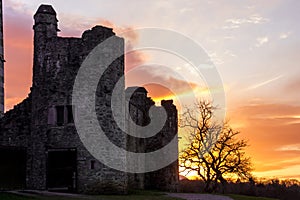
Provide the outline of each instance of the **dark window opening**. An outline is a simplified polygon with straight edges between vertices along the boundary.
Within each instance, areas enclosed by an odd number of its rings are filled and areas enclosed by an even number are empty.
[[[48,117],[51,117],[47,119],[50,123],[50,124],[55,124],[55,122],[55,120],[53,120],[52,120],[51,116],[53,116],[54,119],[56,119],[56,124],[58,126],[64,126],[62,125],[67,124],[74,123],[73,112],[73,107],[72,105],[68,105],[64,106],[65,105],[55,106],[56,112],[57,113],[50,113]],[[52,123],[50,122],[52,122],[54,121],[54,123]],[[51,112],[51,109],[50,110]]]
[[[68,105],[67,107],[67,111],[68,123],[74,123],[73,113],[73,109],[71,105]]]
[[[0,147],[0,159],[1,157],[0,166],[0,188],[5,190],[5,189],[9,190],[14,189],[25,189],[26,183],[26,150],[24,149],[12,147],[8,148]]]
[[[58,126],[62,126],[64,123],[64,106],[58,106],[56,107],[57,117],[57,124]]]
[[[90,164],[90,169],[93,169],[91,170],[95,169],[95,160],[92,160]]]
[[[76,186],[77,178],[76,180],[77,160],[77,153],[75,149],[49,149],[48,153],[47,164],[47,186],[48,190],[53,191],[62,191],[60,192],[76,191]]]

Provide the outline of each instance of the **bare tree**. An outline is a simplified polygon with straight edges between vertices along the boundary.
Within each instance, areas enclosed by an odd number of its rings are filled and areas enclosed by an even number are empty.
[[[234,175],[240,178],[250,178],[251,165],[249,157],[246,157],[244,150],[247,145],[247,141],[237,139],[238,131],[234,131],[227,123],[223,124],[217,123],[213,121],[214,112],[216,108],[209,102],[201,101],[196,104],[195,109],[186,109],[186,112],[182,114],[181,121],[181,127],[182,127],[189,131],[190,135],[189,139],[190,143],[180,154],[180,160],[181,166],[187,174],[193,171],[197,172],[199,176],[205,183],[204,192],[212,192],[216,190],[219,182],[222,186],[222,190],[224,190],[224,184],[227,182],[226,177]]]

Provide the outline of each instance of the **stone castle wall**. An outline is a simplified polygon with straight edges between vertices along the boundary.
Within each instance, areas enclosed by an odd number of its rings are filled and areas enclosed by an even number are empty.
[[[154,136],[147,138],[138,138],[130,136],[127,137],[127,150],[132,152],[145,153],[152,152],[160,149],[167,145],[172,139],[178,140],[177,135],[178,130],[177,126],[178,122],[177,110],[172,100],[164,101],[161,102],[161,107],[164,108],[167,114],[167,119],[162,129]],[[128,181],[130,188],[171,191],[177,191],[179,178],[178,177],[179,172],[178,165],[178,159],[168,166],[156,171],[142,174],[129,174]],[[154,101],[150,97],[146,96],[148,92],[142,87],[132,87],[125,90],[131,94],[134,89],[135,91],[131,97],[127,96],[129,103],[128,118],[130,117],[138,126],[147,126],[150,122],[149,109],[153,106],[160,108],[156,106]],[[127,132],[136,132],[136,135],[142,136],[143,133],[139,133],[128,123],[127,119]],[[160,159],[164,159],[164,156],[171,156],[162,152]],[[178,154],[178,148],[174,149],[176,154]],[[144,161],[145,166],[148,161]]]
[[[81,192],[107,192],[111,193],[126,192],[127,188],[127,178],[125,173],[106,168],[103,164],[95,160],[85,148],[82,144],[77,133],[73,122],[66,119],[60,124],[48,118],[55,118],[55,110],[58,106],[65,112],[71,112],[66,108],[71,105],[71,98],[74,81],[78,70],[81,64],[90,51],[97,45],[104,40],[114,35],[112,29],[100,26],[97,26],[83,33],[82,38],[65,38],[57,37],[57,23],[56,14],[51,7],[46,6],[40,8],[35,15],[34,36],[34,72],[32,94],[32,140],[34,143],[36,155],[39,159],[35,162],[32,170],[34,174],[33,179],[40,177],[39,181],[30,181],[32,188],[41,189],[45,189],[46,185],[46,167],[47,154],[44,153],[54,148],[63,149],[73,148],[77,150],[77,190]],[[110,107],[110,99],[106,98],[107,94],[111,95],[113,86],[123,74],[124,68],[124,57],[120,57],[111,64],[99,85],[99,91],[97,94],[97,106],[96,110],[103,115],[100,116],[108,121],[113,120],[108,111]],[[120,134],[116,134],[118,130],[106,128],[110,134],[110,139],[117,142],[121,141],[120,146],[125,146],[126,139],[120,140]],[[124,49],[123,40],[121,38],[118,48]],[[110,188],[100,185],[99,182],[104,182],[110,185]],[[94,169],[90,169],[90,162],[95,162]],[[107,90],[105,95],[103,87]],[[64,115],[65,119],[69,115]]]
[[[177,137],[178,129],[178,117],[177,110],[172,100],[161,100],[161,106],[166,110],[167,114],[167,119],[165,124],[163,128],[158,135],[147,140],[146,147],[147,151],[154,151],[161,148],[165,146],[174,139],[178,141],[178,135]],[[178,159],[166,167],[156,171],[152,172],[146,174],[146,183],[145,188],[154,190],[161,189],[166,191],[170,191],[174,192],[178,190],[179,172],[178,163]],[[162,158],[170,156],[167,151],[162,153]],[[178,155],[178,145],[177,148],[173,150],[175,152],[171,152]]]
[[[31,129],[31,96],[27,97],[24,101],[17,105],[13,109],[5,113],[5,114],[0,120],[0,151],[2,150],[13,149],[18,151],[27,152],[26,161],[25,166],[26,164],[26,174],[28,175],[30,174],[32,159],[33,161],[32,153],[30,148],[31,139],[30,135]],[[1,156],[2,161],[0,162],[5,162]],[[0,183],[0,191],[2,186]]]
[[[93,48],[106,39],[115,35],[112,29],[100,26],[96,26],[90,30],[84,32],[81,38],[62,38],[57,35],[58,29],[56,13],[52,7],[47,5],[42,5],[35,14],[34,35],[34,59],[32,88],[29,97],[10,111],[0,120],[0,146],[21,147],[25,149],[27,154],[26,167],[26,188],[43,190],[49,189],[47,181],[47,165],[49,153],[53,151],[66,149],[76,151],[76,169],[74,176],[76,191],[84,193],[126,193],[129,188],[135,188],[144,189],[148,183],[158,184],[156,189],[173,190],[170,185],[176,185],[178,178],[178,165],[175,164],[154,174],[129,174],[112,169],[97,161],[84,147],[78,135],[74,125],[72,101],[72,92],[74,81],[81,64]],[[148,142],[143,139],[137,140],[130,138],[119,129],[114,121],[111,111],[111,98],[114,85],[124,74],[124,56],[120,56],[110,65],[99,81],[96,96],[96,110],[99,121],[106,134],[114,144],[124,149],[141,152],[145,152],[156,145],[163,145],[177,134],[177,112],[175,107],[172,103],[167,106],[163,105],[170,114],[173,127],[165,127],[157,140]],[[149,121],[147,111],[154,103],[146,94],[133,99],[130,111],[138,125],[146,125]],[[119,38],[115,48],[124,50],[124,40]],[[107,150],[103,149],[104,156]]]

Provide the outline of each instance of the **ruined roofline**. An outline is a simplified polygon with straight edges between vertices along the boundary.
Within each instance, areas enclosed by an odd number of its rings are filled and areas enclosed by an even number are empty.
[[[41,4],[38,9],[34,15],[35,23],[33,26],[33,28],[40,24],[48,25],[53,24],[57,26],[57,22],[58,22],[57,18],[57,14],[55,10],[52,6],[52,5],[45,4]],[[58,38],[83,38],[90,33],[94,34],[101,33],[106,33],[107,35],[116,36],[116,34],[113,30],[113,28],[108,27],[100,25],[95,25],[95,26],[89,29],[83,31],[81,37],[71,37],[73,36],[67,37],[61,37],[61,36]],[[57,28],[56,32],[60,32],[61,31]]]
[[[127,99],[129,98],[128,94],[132,94],[132,96],[133,96],[138,93],[142,93],[147,99],[150,103],[150,101],[154,103],[153,104],[154,106],[155,102],[151,97],[148,97],[148,92],[145,87],[135,86],[130,86],[132,87],[127,87],[125,90],[125,95]],[[164,99],[160,101],[160,106],[157,107],[167,107],[174,106],[176,109],[176,105],[172,102],[174,102],[173,99]],[[131,102],[132,105],[138,106],[138,104],[133,104],[135,103]]]
[[[29,103],[31,103],[32,100],[31,91],[26,98],[25,98],[20,102],[14,105],[13,108],[12,108],[8,110],[4,113],[3,114],[2,119],[0,116],[0,121],[2,120],[6,120],[4,119],[9,118],[9,116],[16,112],[18,112],[19,109],[23,107]]]
[[[141,92],[146,94],[149,92],[144,88],[146,87],[132,86],[131,87],[127,87],[125,91],[127,92],[125,93],[130,92]]]
[[[90,29],[86,30],[87,32],[90,31],[94,31],[98,29],[101,30],[99,29],[104,30],[111,32],[115,34],[113,31],[113,28],[108,27],[100,25],[96,25]]]
[[[121,38],[123,38],[116,35],[115,34],[113,31],[113,29],[111,28],[100,25],[95,25],[95,26],[89,29],[82,31],[84,32],[80,35],[82,36],[57,36],[58,39],[69,39],[80,40],[84,38],[84,34],[91,32],[96,28],[100,27],[104,29],[112,31],[110,32],[116,37]]]
[[[116,34],[113,30],[113,28],[108,27],[100,25],[96,25],[94,26],[89,29],[83,31],[81,35],[82,36],[57,36],[57,38],[62,39],[83,39],[85,35],[91,32],[96,31],[102,31],[104,30],[113,34],[111,35],[114,36],[118,38],[123,38],[117,35]]]
[[[164,99],[162,100],[161,101],[161,105],[173,105],[173,99]]]

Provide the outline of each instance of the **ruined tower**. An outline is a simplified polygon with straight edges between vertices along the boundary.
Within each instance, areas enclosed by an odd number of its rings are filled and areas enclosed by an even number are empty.
[[[4,111],[4,58],[3,41],[3,19],[2,14],[3,16],[2,7],[2,0],[0,0],[0,118],[3,115]]]
[[[47,41],[57,37],[57,32],[59,31],[57,22],[56,13],[52,6],[48,5],[41,5],[34,16],[35,23],[33,27],[34,31],[34,57],[33,80],[33,86],[36,86],[43,83],[37,82],[41,80],[37,78],[43,74],[43,65],[45,65],[45,58],[49,57],[49,55],[45,55],[47,51]]]
[[[109,38],[113,37],[115,42],[109,42],[109,48],[103,48],[99,55],[99,59],[109,59],[114,60],[107,66],[98,65],[105,68],[104,72],[101,77],[94,77],[97,73],[89,75],[85,84],[90,84],[89,80],[93,78],[100,79],[95,94],[95,109],[99,123],[107,138],[117,147],[139,153],[157,150],[172,138],[177,137],[177,110],[171,101],[163,101],[162,105],[168,113],[168,120],[159,134],[147,142],[134,138],[129,139],[115,121],[112,111],[112,98],[115,86],[124,75],[124,39],[115,35],[112,28],[97,26],[85,31],[80,38],[58,36],[58,22],[55,10],[51,5],[41,5],[34,16],[34,48],[33,81],[30,93],[27,98],[10,110],[6,112],[0,120],[0,189],[25,189],[98,194],[122,194],[127,193],[129,189],[151,189],[174,190],[172,187],[177,184],[178,176],[178,163],[156,172],[145,174],[130,174],[126,172],[128,165],[126,154],[119,153],[112,156],[110,149],[97,144],[97,149],[105,159],[117,165],[116,169],[109,167],[93,156],[83,144],[75,126],[76,118],[79,114],[78,105],[73,105],[72,96],[74,82],[82,63],[85,59],[96,46]],[[148,109],[155,103],[147,95],[147,91],[143,88],[138,88],[136,95],[132,96],[130,115],[138,125],[146,125],[149,121]],[[119,90],[121,95],[126,88],[123,79]],[[126,122],[125,113],[120,112],[121,119],[124,126]],[[84,124],[91,128],[93,134],[94,127],[88,122]],[[80,91],[88,90],[83,84]],[[113,57],[120,51],[119,57]],[[133,128],[128,126],[133,131],[137,131]],[[91,119],[87,115],[87,120]]]
[[[58,23],[56,11],[51,5],[41,5],[34,16],[34,50],[33,83],[31,90],[32,105],[31,110],[30,145],[28,145],[27,151],[32,157],[30,165],[30,171],[27,175],[26,187],[41,190],[63,190],[93,193],[125,193],[127,190],[127,178],[126,173],[109,168],[94,158],[82,143],[77,132],[74,122],[73,111],[76,110],[76,105],[72,105],[72,95],[73,87],[76,76],[81,64],[90,52],[101,42],[115,34],[111,28],[97,26],[84,32],[80,38],[71,37],[71,38],[58,36]],[[123,55],[116,59],[109,65],[100,79],[97,94],[97,99],[96,110],[101,118],[105,127],[106,133],[110,139],[121,147],[126,145],[126,138],[122,134],[121,130],[117,130],[117,127],[112,125],[113,120],[109,112],[112,92],[115,84],[123,75],[124,71],[124,57]],[[120,52],[124,52],[124,42],[123,38],[115,37],[116,41],[112,49]],[[103,59],[112,54],[103,55],[98,56]],[[120,166],[125,168],[125,162],[120,162]],[[122,161],[125,160],[125,156],[117,158]],[[108,150],[103,149],[103,154],[106,155]]]

